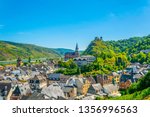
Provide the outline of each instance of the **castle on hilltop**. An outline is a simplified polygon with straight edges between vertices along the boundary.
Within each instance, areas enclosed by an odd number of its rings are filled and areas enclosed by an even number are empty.
[[[65,53],[65,58],[64,56],[65,61],[70,60],[68,59],[73,59],[80,56],[79,51],[78,44],[76,44],[76,47],[74,52],[69,52]]]

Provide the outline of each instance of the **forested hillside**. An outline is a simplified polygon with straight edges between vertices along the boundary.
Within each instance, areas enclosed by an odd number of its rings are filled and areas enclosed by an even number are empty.
[[[141,64],[146,63],[150,63],[150,35],[142,37],[135,37],[127,39],[115,41],[106,41],[105,43],[111,47],[111,49],[112,49],[116,52],[124,52],[128,54],[126,55],[128,55],[131,62],[140,62]],[[148,50],[145,54],[143,50]]]
[[[29,57],[34,58],[45,58],[43,57],[50,58],[56,58],[61,56],[55,51],[51,49],[38,46],[30,44],[24,44],[16,43],[12,42],[0,41],[0,61],[7,60],[12,60],[18,58],[16,57],[27,58]]]
[[[126,55],[126,56],[130,62],[140,62],[141,64],[146,63],[150,63],[150,35],[142,37],[135,37],[127,39],[115,41],[104,41],[96,36],[95,40],[90,43],[88,47],[83,54],[88,54],[96,56],[104,59],[107,58],[115,57],[119,54]],[[145,50],[147,50],[146,52],[145,54]]]
[[[125,52],[129,54],[136,53],[138,53],[142,50],[150,49],[150,35],[142,37],[134,37],[127,39],[120,40],[116,41],[106,41],[105,43],[111,46],[113,50],[115,50],[117,52]]]
[[[115,71],[120,70],[125,68],[129,63],[127,56],[128,55],[124,52],[115,52],[112,47],[108,44],[104,43],[106,42],[104,41],[100,38],[96,37],[89,45],[83,54],[86,55],[92,55],[96,57],[97,58],[95,62],[87,66],[83,66],[85,67],[84,70],[86,69],[85,73],[86,72],[88,71],[90,72],[91,70],[95,72],[98,71],[102,73],[109,73],[111,71]],[[81,70],[82,72],[82,69]]]

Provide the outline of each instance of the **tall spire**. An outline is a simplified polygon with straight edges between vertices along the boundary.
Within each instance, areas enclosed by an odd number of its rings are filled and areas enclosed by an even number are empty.
[[[78,47],[78,43],[76,43],[75,53],[76,52],[78,52],[79,48]]]

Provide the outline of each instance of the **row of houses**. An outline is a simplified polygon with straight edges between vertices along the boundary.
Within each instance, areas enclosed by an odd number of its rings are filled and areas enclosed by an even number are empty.
[[[149,70],[150,70],[149,65],[142,65],[139,63],[136,63],[132,64],[126,68],[126,69],[121,72],[120,80],[119,87],[121,89],[125,89],[129,88],[132,83],[136,82],[147,74]]]
[[[1,87],[0,88],[1,96],[5,99],[17,100],[24,99],[30,99],[31,96],[37,94],[40,96],[43,95],[43,97],[41,98],[48,99],[78,99],[78,97],[82,97],[81,99],[86,97],[90,95],[101,96],[112,96],[118,94],[119,94],[118,89],[119,89],[118,86],[110,83],[101,85],[101,84],[97,82],[91,77],[86,78],[82,77],[73,76],[68,78],[63,77],[59,79],[52,79],[51,77],[47,77],[41,74],[37,75],[35,75],[34,78],[29,79],[28,82],[22,83],[18,83],[15,85],[11,85],[13,84],[9,81],[1,81],[0,84]],[[37,97],[31,98],[34,99],[39,98]],[[53,76],[55,76],[54,73]]]
[[[96,96],[120,96],[119,90],[122,89],[127,89],[133,83],[138,81],[138,79],[142,78],[148,71],[150,66],[146,65],[134,64],[126,68],[125,70],[116,72],[112,72],[111,74],[105,75],[97,75],[96,77],[88,76],[90,77],[76,76],[67,76],[62,74],[56,73],[51,72],[51,68],[49,65],[43,64],[39,64],[41,65],[36,65],[28,67],[11,68],[9,67],[2,70],[0,74],[0,99],[7,99],[18,100],[22,99],[25,100],[48,99],[46,100],[53,99],[95,99]]]

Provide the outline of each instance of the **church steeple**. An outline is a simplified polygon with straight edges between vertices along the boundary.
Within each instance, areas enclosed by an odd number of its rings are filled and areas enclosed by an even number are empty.
[[[76,43],[75,54],[76,57],[79,57],[80,56],[79,53],[78,43]]]
[[[75,52],[78,52],[79,51],[78,44],[77,42],[76,45]]]

